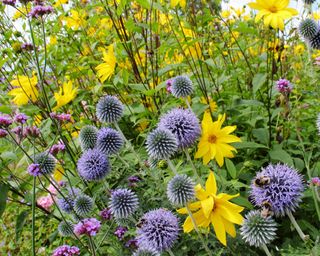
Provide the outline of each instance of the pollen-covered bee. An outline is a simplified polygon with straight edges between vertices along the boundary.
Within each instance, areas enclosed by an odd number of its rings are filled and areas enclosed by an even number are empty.
[[[143,218],[141,218],[136,225],[137,228],[141,228],[146,222],[147,221]]]
[[[272,216],[273,214],[272,209],[272,205],[267,201],[263,202],[262,205],[261,216],[265,218],[269,216]]]
[[[262,187],[262,186],[270,184],[270,177],[264,176],[260,176],[262,177],[257,177],[254,181],[254,185],[258,187]]]

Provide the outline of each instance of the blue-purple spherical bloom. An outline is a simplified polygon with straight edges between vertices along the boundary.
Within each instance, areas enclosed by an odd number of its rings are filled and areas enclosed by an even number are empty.
[[[107,96],[101,97],[96,107],[96,112],[98,119],[102,122],[112,123],[117,122],[119,121],[123,114],[123,105],[119,99],[117,97],[108,95]]]
[[[193,90],[193,84],[189,77],[183,75],[181,76],[177,76],[172,80],[171,91],[173,95],[174,96],[178,98],[182,97],[186,97],[192,94]]]
[[[160,253],[157,251],[151,248],[139,248],[138,250],[134,252],[132,256],[160,256]]]
[[[57,248],[56,248],[52,255],[53,256],[69,256],[80,255],[80,251],[78,247],[75,246],[63,245]]]
[[[122,137],[119,132],[111,128],[103,128],[98,131],[97,140],[97,148],[102,152],[108,155],[118,153],[124,143]]]
[[[60,235],[65,237],[72,236],[73,234],[73,227],[74,229],[72,222],[68,221],[63,221],[59,223],[58,227],[58,231]]]
[[[146,146],[148,154],[151,158],[158,159],[165,159],[169,158],[177,151],[178,145],[177,139],[173,133],[167,129],[159,128],[157,128],[148,135],[146,143]]]
[[[162,116],[157,127],[170,130],[176,137],[178,144],[178,148],[185,148],[189,147],[194,144],[201,134],[201,130],[198,118],[196,116],[192,111],[180,108],[175,108],[170,111],[166,114]]]
[[[169,182],[167,188],[167,196],[170,202],[174,205],[180,206],[184,205],[194,199],[195,193],[194,187],[195,185],[191,178],[184,174],[180,175],[175,175]]]
[[[271,164],[266,167],[261,169],[263,170],[257,174],[253,181],[251,185],[251,189],[250,193],[252,197],[253,202],[256,206],[263,207],[268,206],[276,216],[281,216],[285,215],[287,211],[293,211],[297,208],[301,198],[304,188],[303,184],[302,177],[295,169],[291,168],[284,164],[279,164],[275,165]]]
[[[96,145],[98,129],[94,126],[90,125],[88,125],[81,128],[79,135],[80,144],[83,151],[85,151],[89,149],[93,149]]]
[[[112,191],[111,195],[111,199],[109,205],[109,206],[114,217],[115,217],[119,219],[123,219],[127,218],[133,214],[137,209],[139,204],[137,195],[132,191],[129,189],[117,189]]]
[[[55,159],[50,153],[46,152],[42,152],[35,155],[34,156],[34,163],[39,165],[40,170],[41,174],[50,174],[54,172],[56,164],[56,160]]]
[[[78,169],[79,175],[86,180],[91,181],[97,181],[101,180],[109,173],[110,169],[110,167],[109,162],[107,157],[104,153],[97,149],[88,149],[90,150],[85,151],[79,160],[77,165]]]
[[[65,212],[67,213],[71,213],[73,210],[74,205],[74,201],[76,197],[80,192],[80,190],[76,188],[71,189],[70,187],[68,190],[68,194],[64,194],[64,197],[62,197],[62,196],[57,199],[57,203],[60,209]]]
[[[84,194],[81,194],[77,196],[74,201],[74,206],[73,206],[75,213],[79,216],[83,217],[88,215],[92,210],[94,206],[94,200],[90,197],[89,196]]]
[[[157,251],[161,252],[171,248],[178,237],[179,232],[179,228],[178,219],[172,212],[164,209],[158,209],[147,212],[140,220],[140,226],[137,231],[138,237],[137,235],[138,244],[139,248],[151,248]]]

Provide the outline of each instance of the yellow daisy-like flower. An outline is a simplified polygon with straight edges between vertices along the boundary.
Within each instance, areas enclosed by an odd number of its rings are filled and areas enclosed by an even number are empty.
[[[38,80],[37,81],[37,76],[33,76],[30,78],[27,76],[17,76],[17,78],[16,79],[11,81],[11,85],[16,87],[8,92],[8,95],[13,96],[14,96],[13,102],[18,106],[27,104],[30,99],[33,103],[37,100],[38,96],[38,91],[36,87]]]
[[[185,8],[186,4],[186,0],[171,0],[170,2],[170,6],[173,8],[177,6],[178,5],[179,5],[183,8]]]
[[[69,82],[63,83],[62,87],[59,88],[59,93],[54,93],[54,97],[57,103],[56,107],[53,109],[54,111],[67,104],[75,98],[77,93],[77,88],[73,88],[73,86],[72,81],[67,81]]]
[[[248,5],[253,9],[259,10],[259,12],[256,16],[255,21],[257,22],[263,18],[264,18],[264,22],[265,26],[270,26],[275,29],[279,28],[280,30],[284,30],[284,20],[292,17],[298,14],[298,11],[292,8],[288,8],[289,2],[289,0],[256,0],[256,2],[249,3]]]
[[[230,135],[236,128],[236,126],[228,126],[221,128],[222,125],[225,120],[226,115],[219,115],[217,121],[213,122],[211,116],[210,112],[205,112],[202,122],[202,135],[200,139],[198,146],[198,150],[195,155],[195,158],[203,158],[203,163],[206,164],[212,159],[215,159],[220,167],[224,164],[224,157],[230,158],[234,157],[233,152],[237,150],[233,147],[227,143],[241,142],[241,139],[234,135]]]
[[[198,201],[195,202],[188,205],[188,207],[192,213],[193,218],[197,227],[208,228],[212,223],[217,238],[225,247],[227,243],[226,238],[226,233],[233,237],[237,236],[234,224],[242,225],[243,219],[240,213],[245,209],[244,208],[228,201],[240,195],[238,194],[234,195],[230,195],[223,193],[217,194],[217,187],[215,177],[211,170],[205,185],[206,187],[204,190],[199,183],[195,188],[195,194]],[[183,225],[183,229],[185,233],[191,232],[195,228],[190,216],[188,216]],[[188,214],[188,208],[182,208],[177,210],[178,213],[183,214]]]
[[[64,19],[66,22],[66,26],[75,30],[79,29],[79,27],[83,27],[86,25],[86,21],[87,13],[83,10],[79,11],[79,12],[75,10],[70,10],[71,15],[69,17],[65,17]]]
[[[98,76],[101,81],[102,82],[103,82],[109,78],[112,74],[114,74],[116,63],[116,58],[115,58],[113,45],[111,44],[108,48],[108,52],[104,51],[103,53],[103,57],[104,63],[101,64],[96,67],[97,73]]]
[[[56,167],[56,168],[53,174],[53,178],[58,182],[62,180],[65,172],[63,168],[61,167],[63,166],[60,166]]]

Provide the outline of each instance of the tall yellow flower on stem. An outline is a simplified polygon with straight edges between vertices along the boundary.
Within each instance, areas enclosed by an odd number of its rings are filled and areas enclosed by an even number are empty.
[[[100,78],[101,82],[103,82],[106,80],[114,73],[116,64],[116,58],[115,58],[113,45],[112,44],[108,47],[108,51],[106,52],[105,50],[103,53],[103,57],[104,63],[101,64],[96,67],[98,77]]]
[[[56,107],[52,110],[56,110],[63,106],[67,104],[75,98],[77,93],[77,88],[73,88],[73,86],[72,81],[67,81],[69,82],[63,83],[62,87],[59,88],[59,93],[54,93],[54,97],[57,103]]]
[[[198,150],[195,155],[195,158],[203,158],[203,163],[206,164],[212,159],[215,159],[220,167],[224,164],[224,157],[230,158],[234,157],[233,152],[237,150],[232,146],[227,143],[241,142],[241,139],[234,135],[230,135],[236,128],[236,126],[228,126],[221,128],[222,125],[225,120],[226,115],[219,115],[217,121],[213,122],[211,116],[210,112],[205,112],[202,122],[202,135],[199,142],[198,146]]]
[[[27,104],[30,100],[34,103],[37,99],[39,94],[36,86],[38,81],[36,76],[35,75],[30,78],[27,76],[17,76],[17,78],[16,79],[11,81],[11,85],[16,87],[8,92],[8,95],[13,96],[14,96],[13,101],[18,106]]]
[[[259,10],[259,12],[256,16],[255,21],[257,22],[263,18],[264,18],[264,22],[265,26],[270,26],[275,29],[279,28],[280,30],[284,30],[284,20],[292,17],[298,14],[298,12],[296,9],[288,7],[290,1],[288,0],[256,0],[256,2],[249,3],[248,5],[253,9]]]
[[[217,238],[225,247],[227,243],[226,238],[226,233],[233,237],[237,236],[234,224],[242,225],[243,219],[240,213],[245,209],[244,208],[228,201],[240,195],[238,194],[234,195],[230,195],[223,193],[217,194],[217,187],[215,177],[211,170],[205,185],[205,190],[199,183],[195,188],[195,194],[198,201],[190,204],[187,207],[176,210],[181,214],[188,214],[189,211],[194,212],[187,217],[183,225],[183,229],[185,233],[189,233],[196,227],[208,228],[212,224]]]

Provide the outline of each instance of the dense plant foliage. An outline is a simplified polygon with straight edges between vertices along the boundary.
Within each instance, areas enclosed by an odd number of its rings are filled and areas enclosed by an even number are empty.
[[[305,1],[300,10],[292,8],[293,0],[256,0],[241,8],[221,9],[221,1],[155,0],[104,0],[99,1],[37,0],[2,0],[0,7],[0,89],[0,255],[262,255],[320,255],[320,158],[319,145],[320,123],[320,89],[319,85],[320,43],[319,11],[316,1]]]

